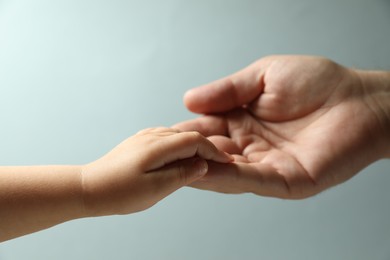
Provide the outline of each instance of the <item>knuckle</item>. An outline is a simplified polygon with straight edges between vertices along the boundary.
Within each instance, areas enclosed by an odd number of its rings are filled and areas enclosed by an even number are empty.
[[[143,129],[137,132],[136,135],[142,135],[148,133],[150,130],[150,128],[145,128],[147,129]]]
[[[190,131],[192,132],[188,132],[188,136],[190,139],[191,140],[195,142],[199,142],[205,138],[198,132],[196,131]]]

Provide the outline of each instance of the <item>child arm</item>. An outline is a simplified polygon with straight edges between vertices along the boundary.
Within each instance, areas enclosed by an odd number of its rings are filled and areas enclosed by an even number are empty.
[[[220,151],[206,138],[195,132],[181,132],[167,128],[153,128],[142,131],[127,139],[101,158],[86,165],[78,166],[34,166],[0,167],[0,242],[44,229],[69,220],[86,217],[119,214],[128,214],[149,208],[162,199],[179,188],[199,179],[206,174],[208,165],[206,159],[222,163],[231,162],[231,157]]]

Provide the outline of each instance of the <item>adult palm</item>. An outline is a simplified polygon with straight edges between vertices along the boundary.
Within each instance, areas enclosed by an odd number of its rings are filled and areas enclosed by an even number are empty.
[[[366,86],[362,82],[360,72],[343,67],[325,58],[300,56],[271,56],[262,59],[242,70],[225,78],[186,92],[184,101],[189,110],[206,115],[196,119],[180,123],[175,126],[181,130],[196,130],[208,137],[218,148],[235,155],[235,162],[230,164],[209,163],[209,173],[202,179],[192,184],[193,187],[227,193],[252,192],[261,195],[285,198],[302,198],[310,196],[350,178],[360,170],[378,158],[381,145],[379,136],[385,134],[374,100],[368,93]]]

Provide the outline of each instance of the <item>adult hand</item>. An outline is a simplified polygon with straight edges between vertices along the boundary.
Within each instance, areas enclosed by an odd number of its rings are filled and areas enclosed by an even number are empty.
[[[207,115],[196,119],[180,123],[173,127],[186,131],[195,130],[208,137],[220,149],[235,155],[235,162],[230,164],[209,163],[209,173],[200,180],[193,183],[193,187],[227,193],[236,193],[251,192],[261,195],[295,199],[308,197],[350,178],[360,170],[374,161],[389,156],[390,139],[389,74],[384,72],[367,72],[354,70],[343,67],[325,58],[302,56],[271,56],[262,59],[235,74],[203,86],[193,89],[186,93],[184,101],[188,109],[194,112]]]

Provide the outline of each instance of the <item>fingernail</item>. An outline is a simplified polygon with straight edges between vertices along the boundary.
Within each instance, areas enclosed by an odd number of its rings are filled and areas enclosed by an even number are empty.
[[[208,170],[208,165],[206,161],[206,160],[201,159],[197,158],[199,159],[195,159],[192,165],[192,167],[197,176],[202,176],[206,174]]]

